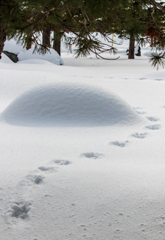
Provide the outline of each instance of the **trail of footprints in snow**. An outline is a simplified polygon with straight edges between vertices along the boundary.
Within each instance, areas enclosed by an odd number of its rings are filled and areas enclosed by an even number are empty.
[[[145,128],[152,130],[158,130],[162,127],[161,126],[160,124],[155,124],[151,125],[147,125]],[[156,122],[160,120],[159,119],[154,117],[147,117],[148,120],[152,122]]]
[[[30,207],[32,204],[32,203],[28,201],[21,200],[19,201],[15,201],[11,202],[11,204],[10,209],[5,213],[8,215],[13,218],[18,219],[27,219],[29,216]],[[45,176],[44,175],[36,174],[28,174],[20,183],[20,185],[21,187],[25,185],[31,186],[34,185],[38,185],[42,184],[45,178]],[[42,172],[42,174],[52,173],[57,171],[58,168],[57,167],[41,166],[39,168],[38,166],[37,172]],[[59,166],[66,166],[70,164],[71,164],[71,162],[67,160],[55,160],[51,161],[51,164],[55,164]],[[49,163],[50,165],[50,162]]]
[[[11,217],[22,219],[25,219],[29,217],[29,213],[31,204],[31,202],[27,201],[14,201],[11,205],[10,209],[8,211]],[[25,177],[24,181],[25,185],[27,182],[32,184],[39,185],[43,183],[45,177],[44,175],[36,174],[30,174]],[[56,172],[58,168],[53,166],[41,166],[36,170],[42,172],[42,174],[44,174]],[[104,155],[100,153],[88,152],[80,154],[80,157],[90,158],[91,159],[95,159],[102,158]],[[123,148],[129,144],[128,140],[124,141],[118,141],[110,142],[109,144]],[[67,160],[54,160],[50,162],[59,166],[65,166],[71,164],[71,162]],[[131,135],[133,137],[143,139],[147,136],[146,132],[142,133],[135,133]],[[150,125],[146,126],[146,128],[152,130],[157,130],[161,128],[160,124],[153,124],[155,125]],[[148,120],[152,122],[157,122],[159,119],[152,117],[147,117]],[[146,112],[139,112],[136,110],[139,114],[143,114]]]
[[[123,148],[129,144],[129,141],[127,140],[125,141],[115,141],[108,143],[111,145],[117,146]],[[137,133],[137,132],[131,135],[131,136],[135,138],[144,139],[147,135],[149,133],[143,132],[145,133]],[[160,124],[155,124],[151,125],[148,125],[144,127],[148,129],[151,130],[158,130],[162,127],[161,126]],[[156,122],[160,120],[159,119],[154,117],[147,117],[148,120],[152,122]],[[138,110],[141,108],[135,108],[135,110],[136,110],[138,114],[142,114],[142,115],[146,113],[147,112],[141,111]]]
[[[37,184],[42,184],[45,177],[45,176],[39,174],[35,175],[31,174],[33,175],[30,175],[26,176],[26,179],[30,180],[32,183]],[[60,167],[56,168],[58,167],[43,166],[39,166],[41,167],[38,167],[38,171],[42,172],[43,175],[44,173],[47,174],[47,173],[49,174],[50,173],[57,172],[57,169]],[[59,166],[65,166],[71,164],[71,162],[67,160],[53,160],[52,159],[51,164],[55,164]]]
[[[79,156],[82,157],[94,159],[100,158],[103,157],[103,154],[99,153],[89,152],[85,152],[87,153],[83,153]],[[125,141],[114,141],[109,143],[109,145],[112,145],[123,148],[127,146],[130,142],[127,140]],[[135,138],[142,139],[146,138],[146,137],[148,133],[145,132],[141,133],[137,133],[137,132],[131,135],[131,136]],[[149,125],[144,127],[150,130],[159,130],[161,126],[160,124],[156,124],[152,125]],[[148,120],[152,122],[156,122],[160,120],[159,119],[154,117],[147,117]],[[138,112],[137,109],[139,110],[141,108],[136,108],[135,110],[140,114],[144,114],[147,112]]]
[[[152,125],[148,125],[144,127],[151,130],[158,130],[162,127],[161,126],[160,124],[154,124]],[[147,113],[146,112],[141,110],[141,108],[135,108],[135,111],[139,114],[143,115]],[[148,117],[147,115],[147,119],[152,122],[156,122],[160,120],[159,119],[155,117]],[[132,136],[139,138],[144,138],[144,135],[138,135],[138,133],[137,133]],[[146,137],[146,134],[145,135]]]
[[[164,81],[164,79],[160,78],[151,79],[147,78],[145,78],[141,77],[143,78],[138,78],[138,80],[147,80],[160,81]],[[131,78],[122,78],[120,79],[125,79],[126,80]],[[137,79],[137,78],[136,77],[136,79]]]

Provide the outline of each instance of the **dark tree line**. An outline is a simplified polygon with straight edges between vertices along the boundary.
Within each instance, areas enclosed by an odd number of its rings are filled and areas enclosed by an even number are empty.
[[[98,58],[102,58],[102,52],[116,53],[116,49],[112,45],[111,33],[117,33],[121,39],[125,38],[130,39],[129,58],[134,58],[134,44],[136,40],[140,46],[147,43],[158,52],[152,55],[151,61],[153,66],[164,65],[164,56],[165,36],[164,31],[165,7],[164,3],[158,2],[155,0],[85,0],[36,0],[0,0],[0,57],[2,52],[6,38],[16,37],[28,50],[33,43],[36,50],[42,53],[46,52],[50,46],[50,33],[53,33],[53,48],[60,53],[60,40],[62,36],[65,37],[66,45],[68,47],[73,44],[77,45],[75,55],[78,57],[82,55],[85,56],[93,52]],[[100,33],[103,38],[107,41],[105,43],[100,42],[96,35],[92,33]],[[43,38],[41,43],[39,40],[39,33],[43,32]],[[69,33],[73,33],[72,37],[68,37],[65,33]]]

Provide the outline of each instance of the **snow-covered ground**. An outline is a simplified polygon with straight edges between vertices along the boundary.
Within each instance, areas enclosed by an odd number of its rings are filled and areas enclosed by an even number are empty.
[[[119,47],[120,59],[116,61],[99,60],[92,56],[85,58],[76,59],[66,51],[61,54],[65,65],[56,65],[48,60],[34,59],[14,64],[4,55],[0,62],[0,136],[0,208],[1,212],[0,221],[0,240],[113,240],[117,239],[124,240],[165,240],[165,149],[164,145],[165,127],[165,70],[155,71],[148,62],[149,48],[142,50],[143,56],[130,61],[125,54],[128,42]]]

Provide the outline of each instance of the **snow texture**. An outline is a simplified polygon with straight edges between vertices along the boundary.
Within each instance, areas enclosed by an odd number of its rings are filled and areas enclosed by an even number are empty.
[[[45,86],[40,88],[34,89],[24,94],[11,103],[10,105],[2,114],[3,119],[7,122],[11,124],[25,126],[87,126],[105,126],[119,124],[125,124],[125,125],[138,123],[142,120],[138,114],[123,100],[117,96],[109,92],[104,91],[95,87],[93,87],[82,85],[66,85],[55,85]]]
[[[71,164],[71,162],[67,160],[53,160],[54,163],[58,165],[67,165]]]
[[[12,204],[10,212],[11,212],[11,216],[17,218],[25,219],[28,218],[28,213],[30,210],[30,206],[31,204],[27,202],[16,202]]]
[[[103,154],[90,152],[85,153],[81,154],[82,157],[90,158],[95,159],[103,157]]]
[[[142,48],[142,56],[129,61],[125,52],[129,45],[128,39],[120,46],[117,55],[121,58],[116,61],[109,61],[95,58],[93,54],[89,57],[75,59],[71,54],[62,48],[62,57],[66,65],[60,66],[47,61],[47,56],[43,59],[27,59],[14,64],[6,57],[7,65],[3,54],[0,63],[0,109],[1,113],[0,132],[0,240],[7,240],[161,240],[165,240],[165,213],[164,209],[165,201],[165,149],[164,145],[165,127],[165,72],[162,68],[158,71],[152,68],[148,61],[149,47]],[[6,41],[5,50],[13,52],[27,52],[13,41]],[[108,54],[104,54],[103,57],[113,57]],[[118,37],[113,38],[119,42]]]
[[[0,63],[5,63],[10,64],[8,63],[13,64],[14,64],[3,52],[2,54],[2,58],[0,59]]]
[[[120,141],[116,141],[114,142],[109,143],[111,144],[119,147],[123,147],[122,148],[126,146],[129,142],[130,141],[118,142]]]
[[[16,64],[34,64],[47,65],[51,65],[55,64],[46,60],[40,59],[28,59],[26,60],[20,61]]]
[[[34,58],[35,59],[45,60],[57,65],[62,65],[64,64],[62,59],[57,52],[53,49],[49,49],[49,50],[45,55],[41,54],[37,53],[39,52],[34,52],[34,48],[30,48],[32,49],[27,50],[24,52],[19,53],[18,56],[19,61],[21,61],[33,59],[32,63],[34,62]],[[29,61],[25,62],[23,63],[29,63]]]

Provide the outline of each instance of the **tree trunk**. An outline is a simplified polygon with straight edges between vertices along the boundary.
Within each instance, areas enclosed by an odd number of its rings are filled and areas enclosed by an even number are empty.
[[[49,47],[50,47],[50,35],[51,33],[49,25],[48,27],[43,30],[42,43],[44,46]]]
[[[32,46],[32,32],[30,32],[27,34],[26,43],[26,49],[29,50]]]
[[[56,50],[59,55],[61,55],[61,33],[59,32],[55,32],[54,30],[54,36],[53,49]]]
[[[29,50],[31,47],[31,43],[28,43],[26,47],[26,50]]]
[[[5,29],[4,30],[3,26],[0,25],[0,60],[2,56],[3,47],[4,49],[4,44],[6,40],[6,36]]]
[[[134,37],[130,37],[129,48],[129,52],[128,59],[134,59],[134,50],[135,42]]]

